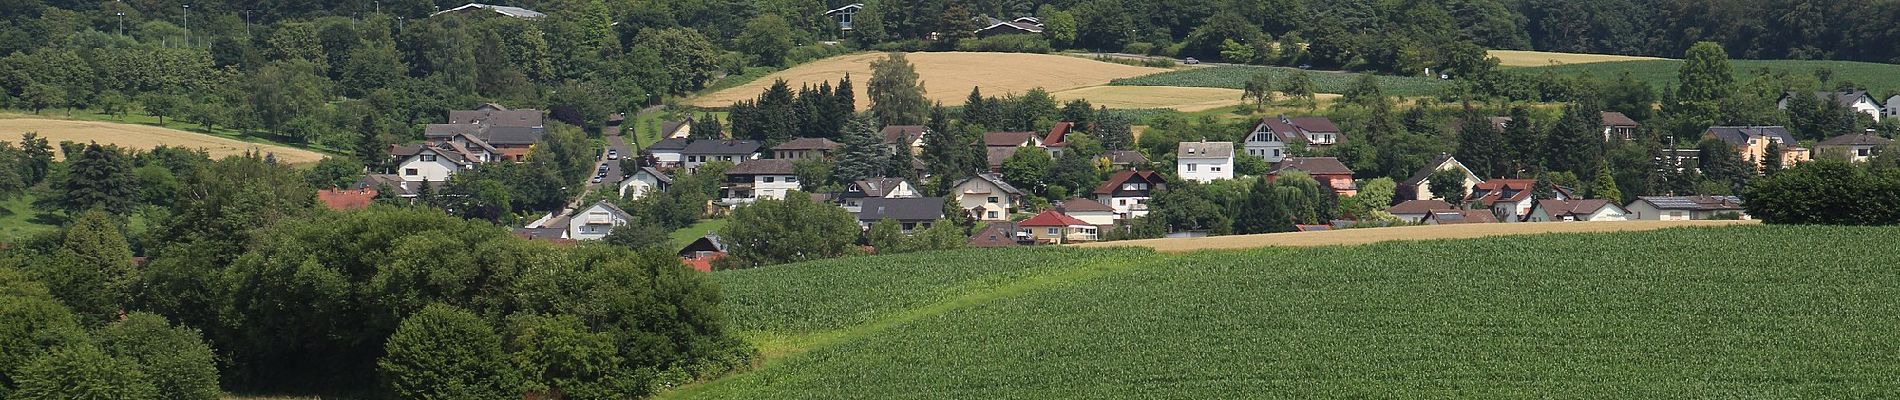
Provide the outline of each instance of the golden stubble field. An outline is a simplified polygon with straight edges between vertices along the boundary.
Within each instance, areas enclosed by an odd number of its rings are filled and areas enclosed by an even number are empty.
[[[321,160],[325,155],[313,151],[268,144],[253,143],[196,133],[152,126],[91,121],[62,120],[27,118],[0,119],[0,140],[18,143],[21,136],[29,132],[36,132],[56,145],[63,140],[83,143],[96,141],[102,144],[115,144],[125,148],[148,149],[161,145],[205,149],[214,159],[229,155],[237,155],[253,150],[273,154],[281,161],[293,164],[313,163]]]
[[[1433,225],[1264,234],[1224,236],[1200,238],[1172,238],[1091,243],[1076,245],[1080,247],[1147,247],[1166,252],[1184,252],[1204,250],[1230,250],[1280,246],[1293,247],[1308,247],[1369,244],[1376,242],[1480,238],[1485,237],[1561,233],[1590,233],[1643,231],[1683,227],[1714,227],[1755,224],[1760,221],[1705,221],[1643,221],[1512,223]]]
[[[1502,67],[1533,67],[1566,64],[1576,64],[1623,61],[1658,60],[1662,58],[1648,57],[1598,54],[1564,53],[1512,50],[1489,50],[1488,54],[1499,59]]]
[[[929,99],[950,106],[961,105],[973,87],[980,86],[985,96],[999,96],[1009,93],[1022,93],[1038,87],[1053,93],[1080,88],[1105,85],[1113,79],[1139,76],[1169,71],[1165,69],[1118,64],[1060,55],[1012,53],[950,52],[906,53],[907,58],[915,67]],[[795,90],[802,84],[816,84],[822,81],[836,82],[847,74],[852,76],[858,108],[869,108],[869,97],[865,95],[865,88],[871,76],[870,62],[884,58],[886,53],[860,53],[829,58],[800,65],[768,75],[752,82],[692,99],[692,105],[703,107],[725,107],[736,101],[755,98],[776,80],[785,79]],[[1115,93],[1115,97],[1126,97],[1126,93]],[[1232,97],[1238,102],[1238,90]]]

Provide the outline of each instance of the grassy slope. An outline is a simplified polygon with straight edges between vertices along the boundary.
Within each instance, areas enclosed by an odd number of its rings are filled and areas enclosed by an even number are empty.
[[[1097,250],[1023,249],[1001,254],[981,250],[836,261],[718,274],[742,331],[818,329],[834,335],[781,356],[760,369],[670,394],[676,398],[932,398],[1531,397],[1548,396],[1656,398],[1697,392],[1714,397],[1889,397],[1900,393],[1900,339],[1900,272],[1888,251],[1900,229],[1750,226],[1613,234],[1553,235],[1306,249],[1272,249],[1165,256],[1151,253],[1101,254]],[[973,271],[969,258],[1016,265]],[[907,279],[971,273],[975,278]],[[1075,252],[1052,263],[1045,252]],[[1005,274],[1032,268],[1036,271],[1020,279]],[[947,284],[973,279],[986,285]]]
[[[1243,89],[1247,80],[1257,73],[1269,73],[1276,85],[1298,69],[1283,67],[1255,66],[1213,66],[1185,69],[1137,77],[1113,80],[1110,85],[1129,86],[1164,86],[1209,87]],[[1388,95],[1405,96],[1425,96],[1436,95],[1451,85],[1446,81],[1421,77],[1380,76],[1379,81]],[[1344,93],[1361,74],[1354,73],[1307,71],[1318,93]]]
[[[34,221],[35,216],[42,214],[31,205],[34,200],[33,195],[21,195],[0,202],[0,243],[25,238],[38,233],[57,229],[56,226],[41,224]]]
[[[1731,68],[1741,82],[1754,77],[1757,71],[1763,68],[1798,75],[1811,75],[1816,69],[1827,68],[1834,72],[1834,82],[1851,82],[1873,91],[1874,95],[1882,97],[1900,93],[1900,65],[1844,61],[1765,60],[1731,60]],[[1624,61],[1522,68],[1511,69],[1540,75],[1546,71],[1561,75],[1579,75],[1588,73],[1599,79],[1613,78],[1624,72],[1629,72],[1634,77],[1659,89],[1676,84],[1676,76],[1682,62],[1678,60],[1654,60],[1650,61]]]
[[[719,219],[712,219],[702,220],[691,226],[674,231],[670,235],[671,241],[677,246],[682,247],[704,236],[709,232],[716,231],[723,228],[729,220],[721,218]]]

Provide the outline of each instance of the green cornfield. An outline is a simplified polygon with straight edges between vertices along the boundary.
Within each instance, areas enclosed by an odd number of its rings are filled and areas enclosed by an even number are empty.
[[[1763,71],[1806,76],[1813,76],[1817,70],[1827,69],[1832,72],[1830,87],[1846,83],[1871,91],[1878,101],[1883,101],[1889,96],[1900,94],[1900,65],[1842,61],[1772,60],[1731,60],[1731,68],[1738,82],[1746,82]],[[1598,79],[1613,79],[1626,71],[1638,80],[1648,83],[1659,92],[1665,87],[1678,84],[1676,79],[1682,60],[1647,60],[1642,61],[1626,61],[1515,68],[1508,70],[1534,74],[1552,73],[1561,76],[1575,76],[1588,74]]]
[[[735,327],[754,339],[778,344],[757,369],[677,390],[664,397],[733,399],[1045,398],[1891,398],[1900,394],[1900,228],[1740,226],[1605,234],[1558,234],[1484,239],[1388,243],[1362,246],[1163,254],[1146,251],[1059,249],[964,250],[839,260],[713,274],[725,293]]]
[[[1137,86],[1214,87],[1219,88],[1243,89],[1246,82],[1256,74],[1268,73],[1276,85],[1298,69],[1285,67],[1251,66],[1212,66],[1186,69],[1112,81],[1110,85]],[[1409,97],[1438,95],[1451,85],[1449,81],[1420,77],[1387,76],[1382,75],[1378,78],[1382,87],[1388,95]],[[1317,93],[1343,93],[1360,77],[1359,73],[1316,71],[1307,71]]]

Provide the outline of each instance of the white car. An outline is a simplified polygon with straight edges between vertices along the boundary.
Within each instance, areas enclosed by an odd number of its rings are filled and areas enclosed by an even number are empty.
[[[610,160],[617,160],[619,159],[619,155],[617,154],[617,150],[609,150],[607,157]]]

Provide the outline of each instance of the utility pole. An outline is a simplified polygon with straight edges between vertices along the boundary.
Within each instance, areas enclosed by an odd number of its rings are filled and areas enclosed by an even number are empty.
[[[245,29],[245,34],[247,39],[251,37],[251,32],[249,31],[250,17],[252,10],[248,9],[243,11],[245,16],[245,23],[244,27]]]
[[[119,18],[118,26],[119,26],[118,32],[120,36],[124,36],[124,18],[125,12],[117,12],[116,14]]]
[[[375,10],[377,14],[381,14],[380,9],[380,0],[377,0],[374,2],[375,6]]]
[[[189,48],[192,46],[191,41],[190,29],[189,24],[189,16],[190,4],[185,4],[187,5],[183,5],[184,11],[184,26],[186,33],[185,42],[185,47]]]

